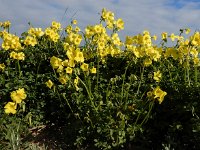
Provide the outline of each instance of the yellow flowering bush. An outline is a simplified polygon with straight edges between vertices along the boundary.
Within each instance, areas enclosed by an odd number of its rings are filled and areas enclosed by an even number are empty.
[[[23,126],[28,128],[46,124],[52,124],[70,127],[74,135],[66,131],[66,135],[70,134],[73,138],[64,149],[74,149],[82,147],[94,147],[100,149],[128,149],[131,144],[134,146],[141,145],[141,149],[162,149],[167,142],[174,139],[172,148],[177,149],[185,149],[174,142],[178,141],[184,145],[192,144],[189,140],[183,142],[171,133],[175,131],[182,134],[191,133],[193,139],[197,138],[193,131],[200,133],[198,116],[200,112],[198,108],[199,104],[199,71],[200,63],[199,59],[200,39],[200,34],[198,31],[186,38],[185,35],[191,32],[189,28],[181,29],[179,34],[162,32],[160,45],[154,42],[159,40],[157,35],[152,35],[149,31],[145,30],[140,34],[131,36],[127,35],[124,42],[117,32],[124,30],[124,21],[120,18],[115,18],[114,13],[104,8],[101,13],[100,23],[93,25],[89,25],[83,29],[79,28],[77,20],[69,21],[69,25],[63,28],[59,22],[53,21],[50,26],[45,29],[31,27],[20,36],[9,33],[10,21],[0,22],[0,36],[2,40],[0,52],[0,116],[4,116],[0,119],[0,128],[7,130],[5,123],[23,121]],[[0,134],[0,140],[6,141],[5,137]],[[168,47],[168,41],[173,44]],[[22,131],[20,136],[26,136]],[[13,144],[11,138],[7,140]],[[169,141],[168,137],[172,137]],[[198,144],[194,142],[192,145]]]

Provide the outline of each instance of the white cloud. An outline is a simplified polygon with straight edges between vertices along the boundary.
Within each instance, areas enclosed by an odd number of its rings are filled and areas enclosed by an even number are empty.
[[[28,28],[28,22],[30,21],[34,27],[46,27],[50,25],[51,21],[55,20],[58,21],[62,21],[63,26],[64,26],[70,22],[71,17],[75,14],[74,18],[76,18],[79,22],[79,24],[82,29],[88,24],[94,24],[99,22],[100,13],[102,8],[106,8],[109,9],[115,13],[116,17],[124,19],[125,23],[125,30],[120,32],[123,38],[125,34],[126,35],[131,35],[139,33],[146,29],[150,30],[151,34],[159,34],[164,31],[171,33],[174,32],[178,34],[180,28],[187,27],[191,27],[193,31],[199,28],[200,20],[199,21],[200,11],[200,2],[189,2],[185,0],[173,1],[175,0],[139,0],[141,1],[133,0],[50,0],[17,0],[13,1],[9,0],[0,0],[0,16],[1,20],[0,21],[9,20],[13,23],[11,32],[15,32],[18,34],[24,31]],[[65,8],[68,8],[66,13],[64,16]]]

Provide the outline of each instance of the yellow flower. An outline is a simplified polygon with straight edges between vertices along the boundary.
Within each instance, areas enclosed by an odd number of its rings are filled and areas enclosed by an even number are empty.
[[[57,30],[61,29],[61,24],[59,22],[53,21],[52,24],[52,28]]]
[[[69,59],[68,65],[70,66],[68,67],[75,67],[75,64],[74,59]]]
[[[110,12],[112,11],[107,11],[104,7],[102,10],[102,12],[101,16],[104,21],[114,21],[114,13]]]
[[[159,104],[161,104],[164,99],[164,97],[168,94],[166,92],[161,90],[159,86],[157,87],[153,90],[154,98],[158,100]]]
[[[11,98],[14,102],[19,103],[21,103],[23,99],[24,100],[27,96],[24,90],[24,89],[25,88],[19,88],[18,90],[11,92]]]
[[[25,58],[25,54],[22,52],[17,53],[13,51],[10,53],[10,58],[16,59],[19,60],[24,60]]]
[[[72,20],[72,24],[76,25],[78,22],[77,20]]]
[[[173,32],[170,36],[171,40],[174,41],[176,37]]]
[[[62,84],[66,84],[66,83],[68,80],[69,79],[68,76],[62,75],[59,77],[59,82]]]
[[[198,53],[199,54],[197,50],[194,48],[192,48],[190,52],[190,54],[194,56],[195,58],[198,57]]]
[[[75,30],[76,33],[80,32],[82,30],[80,28],[76,26],[74,30]]]
[[[84,71],[88,71],[88,64],[84,63],[81,65],[81,69]]]
[[[116,22],[116,27],[120,30],[124,29],[124,23],[122,19],[120,17]]]
[[[50,62],[53,68],[56,69],[60,67],[58,66],[62,66],[62,60],[61,59],[54,56],[52,58],[51,56]]]
[[[17,106],[14,102],[9,102],[4,106],[5,110],[5,113],[8,114],[13,113],[11,114],[16,114],[16,110]]]
[[[47,87],[51,89],[51,87],[55,84],[50,80],[49,80],[45,83]]]
[[[114,21],[114,13],[110,11],[107,12],[107,17],[108,21]]]
[[[56,72],[59,73],[63,72],[64,67],[61,65],[57,68]]]
[[[152,64],[152,60],[148,58],[146,58],[143,63],[144,63],[144,66],[147,67],[151,65]]]
[[[122,44],[119,37],[117,33],[114,33],[112,36],[113,44],[120,46]]]
[[[161,71],[156,71],[158,72],[154,72],[154,77],[153,78],[156,82],[160,82],[160,80],[162,76],[163,75],[159,72]]]
[[[10,53],[10,58],[16,59],[16,57],[17,53],[13,51],[11,52]]]
[[[191,36],[192,45],[195,45],[193,46],[199,45],[200,33],[199,32],[195,32],[193,36]]]
[[[155,35],[154,34],[153,38],[156,42],[157,39],[157,36]]]
[[[200,61],[199,58],[195,58],[193,59],[194,65],[198,65]]]
[[[126,36],[125,43],[126,45],[130,45],[134,43],[132,42],[134,42],[132,37],[130,36]]]
[[[74,85],[76,89],[77,92],[79,89],[78,85],[79,79],[79,77],[76,77],[74,80]]]
[[[98,24],[99,25],[95,25],[94,28],[94,32],[98,34],[102,33],[103,28],[102,25]]]
[[[109,30],[113,29],[114,25],[114,23],[111,19],[111,21],[109,20],[106,22],[107,24],[108,29],[111,29]]]
[[[36,38],[29,36],[28,35],[24,41],[24,43],[27,47],[29,45],[34,46],[38,43],[37,42]]]
[[[68,34],[72,32],[72,28],[73,29],[71,25],[68,25],[65,29],[65,30]]]
[[[75,53],[75,55],[74,60],[78,62],[84,62],[84,59],[83,52],[80,52],[80,50],[76,50]]]
[[[69,60],[67,59],[63,61],[62,60],[62,65],[65,67],[67,67],[69,62]]]
[[[152,91],[148,91],[150,92],[147,92],[147,96],[148,98],[152,98],[153,94]]]
[[[74,41],[73,41],[76,46],[80,45],[80,44],[82,40],[82,36],[81,35],[77,35],[75,39],[74,37]]]
[[[1,26],[4,28],[9,28],[11,24],[10,21],[5,21]]]
[[[74,57],[74,51],[76,50],[72,49],[73,50],[69,49],[68,49],[66,53],[66,55],[67,55],[69,59],[74,59],[75,55]],[[72,48],[71,46],[70,48]]]
[[[5,67],[6,67],[4,63],[3,63],[1,64],[0,65],[0,71],[4,71]]]
[[[35,37],[40,37],[44,35],[44,31],[43,33],[42,28],[33,28],[31,27],[28,31],[28,33],[34,37],[37,36]]]
[[[68,67],[65,69],[66,73],[71,74],[72,74],[73,69],[69,67]]]
[[[100,41],[96,44],[98,45],[98,49],[104,49],[105,47],[105,43]]]
[[[162,34],[162,38],[163,40],[167,39],[167,32],[163,32]]]
[[[190,33],[190,29],[188,27],[186,30],[185,28],[185,33],[188,34]]]
[[[90,69],[90,70],[92,74],[96,74],[96,68],[92,67],[94,68]]]
[[[104,7],[102,10],[102,14],[101,15],[102,19],[105,19],[103,20],[107,19],[107,11]]]
[[[25,58],[25,54],[23,52],[19,52],[18,54],[17,52],[17,60],[24,60]]]

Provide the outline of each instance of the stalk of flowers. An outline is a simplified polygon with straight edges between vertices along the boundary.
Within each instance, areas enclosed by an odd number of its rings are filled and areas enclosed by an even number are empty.
[[[26,99],[27,96],[25,92],[24,88],[19,88],[18,90],[14,91],[13,90],[10,94],[10,96],[13,102],[8,102],[4,107],[6,115],[7,114],[11,114],[9,113],[13,114],[16,114],[17,105],[22,103],[22,101]]]

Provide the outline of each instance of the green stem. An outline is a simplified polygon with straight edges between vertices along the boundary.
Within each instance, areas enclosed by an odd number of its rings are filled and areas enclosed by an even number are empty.
[[[37,71],[35,83],[37,84],[38,74],[41,63],[41,62],[40,60],[38,67],[37,66]]]
[[[56,51],[58,54],[59,56],[60,54],[58,50],[58,43],[59,43],[58,41],[55,45]]]
[[[189,63],[190,59],[190,51],[191,47],[187,48],[189,49],[188,52],[187,57],[187,61],[186,65],[187,69],[187,77],[189,86],[190,88],[190,71],[189,73],[190,67],[190,61]]]
[[[62,94],[63,98],[66,100],[67,104],[69,107],[72,113],[74,114],[74,112],[70,104],[69,103],[68,99],[66,98],[65,94]]]
[[[53,71],[56,78],[58,78],[58,77],[54,68],[53,67]]]
[[[111,81],[109,83],[107,87],[107,90],[106,90],[106,103],[108,103],[109,100],[110,100],[109,97],[111,94],[113,90],[113,83],[111,83]],[[109,87],[111,86],[111,89],[109,90]],[[112,85],[111,84],[112,84]]]
[[[138,96],[139,92],[143,78],[144,68],[143,66],[142,68],[140,80],[137,91],[136,95],[137,94]]]
[[[88,72],[84,72],[84,79],[86,82],[85,86],[86,84],[88,91],[89,92],[91,97],[93,97],[92,94],[91,87],[91,83],[90,79],[87,75]]]
[[[190,72],[189,71],[190,69],[188,65],[187,67],[187,78],[189,86],[190,88],[190,73],[189,75]]]
[[[184,70],[184,78],[185,84],[187,82],[186,77],[187,79],[187,72],[185,68]]]
[[[198,73],[197,66],[195,66],[194,69],[194,73],[195,85],[197,85],[198,79],[197,80]]]
[[[144,119],[140,125],[140,126],[144,125],[142,124],[145,123],[148,119],[151,111],[153,107],[154,102],[151,102],[149,106],[149,110],[147,114]]]
[[[88,89],[85,83],[79,78],[79,79],[84,86],[88,94],[90,101],[92,98]]]
[[[19,74],[19,79],[21,77],[22,73],[21,74],[21,69],[20,64],[18,59],[17,63]]]
[[[57,89],[55,87],[55,90],[58,96],[58,98],[60,101],[62,103],[60,95]]]
[[[97,79],[96,88],[98,92],[98,88],[99,78],[99,56],[97,54]]]
[[[145,106],[142,111],[142,112],[139,113],[134,124],[135,127],[139,119],[141,114],[143,114],[145,109],[146,109],[147,105],[145,103]],[[143,96],[142,96],[140,100],[141,100]],[[146,103],[148,102],[147,100]],[[144,94],[143,93],[143,95],[144,95]],[[141,107],[141,106],[140,105],[140,107]]]
[[[97,112],[97,109],[93,101],[92,94],[93,93],[90,93],[85,83],[79,78],[80,82],[82,83],[85,88],[87,92],[91,103],[96,112]]]
[[[123,80],[121,92],[121,103],[124,95],[124,84],[126,76],[127,71],[130,63],[129,63],[126,68],[125,71],[125,73],[123,75]]]
[[[172,76],[170,70],[169,64],[168,63],[168,68],[170,79],[171,83],[173,84]]]

